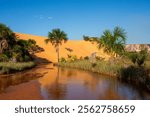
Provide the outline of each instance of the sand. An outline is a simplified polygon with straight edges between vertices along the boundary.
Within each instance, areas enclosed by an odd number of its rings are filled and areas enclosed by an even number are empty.
[[[83,40],[68,40],[67,43],[62,44],[60,47],[60,57],[65,57],[66,59],[67,55],[67,54],[76,55],[79,59],[82,55],[82,57],[89,56],[94,52],[97,52],[97,55],[103,58],[108,59],[109,57],[109,55],[105,54],[102,49],[100,50],[99,51],[96,44],[93,44],[89,42],[87,42]],[[21,39],[34,39],[40,47],[44,48],[45,51],[40,53],[37,53],[36,56],[41,57],[47,59],[52,62],[57,62],[57,54],[55,48],[50,44],[52,43],[50,43],[46,45],[44,41],[47,37],[37,36],[28,34],[16,33],[17,36]],[[65,49],[68,48],[69,48],[73,50],[71,53]]]

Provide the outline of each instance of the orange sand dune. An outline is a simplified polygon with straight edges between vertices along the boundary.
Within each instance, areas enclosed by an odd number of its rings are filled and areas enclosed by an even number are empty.
[[[73,55],[76,55],[78,58],[82,56],[82,57],[89,56],[92,54],[90,53],[97,52],[97,55],[103,58],[108,59],[109,57],[110,56],[106,54],[102,51],[104,50],[98,50],[96,44],[92,44],[89,42],[87,42],[83,40],[70,40],[68,41],[66,42],[68,43],[62,44],[62,46],[60,48],[60,57],[67,57],[67,54],[71,54],[64,48],[69,48],[73,50],[74,51],[70,53]],[[21,39],[34,39],[40,47],[44,48],[45,51],[40,53],[35,54],[39,57],[45,58],[49,60],[49,61],[56,62],[57,62],[57,56],[55,48],[50,44],[50,43],[46,45],[44,41],[47,37],[37,36],[28,34],[16,33],[17,36]]]

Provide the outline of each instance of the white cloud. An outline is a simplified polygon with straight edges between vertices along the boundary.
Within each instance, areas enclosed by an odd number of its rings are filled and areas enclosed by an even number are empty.
[[[47,17],[42,15],[33,15],[34,18],[40,19],[43,20],[41,19],[46,19],[50,20],[54,18],[50,16]]]

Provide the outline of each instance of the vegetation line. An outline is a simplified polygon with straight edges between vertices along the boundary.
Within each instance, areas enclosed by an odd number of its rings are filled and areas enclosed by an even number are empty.
[[[35,66],[34,60],[33,58],[34,54],[39,52],[44,51],[43,48],[42,48],[37,45],[36,46],[36,41],[32,39],[25,40],[21,39],[8,27],[4,24],[0,23],[0,74],[10,73],[20,71],[31,68]]]
[[[76,60],[78,61],[70,62],[62,62],[58,63],[58,66],[65,67],[75,68],[84,70],[91,71],[96,73],[100,73],[101,74],[110,76],[117,77],[118,70],[121,69],[122,66],[121,65],[117,66],[119,65],[110,65],[111,63],[104,61],[97,61],[94,63],[90,63],[89,60]]]
[[[12,73],[25,70],[31,68],[32,68],[36,65],[35,62],[23,62],[19,63],[18,61],[18,63],[8,62],[0,62],[0,74],[5,74]]]

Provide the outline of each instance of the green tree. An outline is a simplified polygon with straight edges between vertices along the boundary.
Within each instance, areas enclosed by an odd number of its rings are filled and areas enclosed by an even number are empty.
[[[59,46],[63,43],[61,42],[66,42],[68,40],[67,35],[64,31],[62,31],[59,29],[53,29],[51,33],[50,31],[48,34],[48,39],[45,39],[45,43],[48,44],[50,42],[56,49],[57,54],[58,58],[58,63],[59,61]]]
[[[114,56],[119,55],[120,55],[124,52],[124,48],[126,43],[126,32],[124,31],[125,30],[119,27],[115,27],[113,31],[112,32],[109,30],[105,30],[103,33],[103,34],[99,39],[97,43],[98,43],[98,47],[100,48],[103,47],[105,52],[110,53]]]
[[[13,31],[8,27],[4,24],[0,23],[0,41],[5,40],[7,41],[9,47],[11,47],[16,41],[16,37],[14,32],[13,34]]]
[[[127,53],[126,56],[133,62],[131,63],[137,64],[140,68],[143,64],[144,65],[145,62],[148,56],[148,50],[145,48],[144,48],[138,52],[125,52]]]

